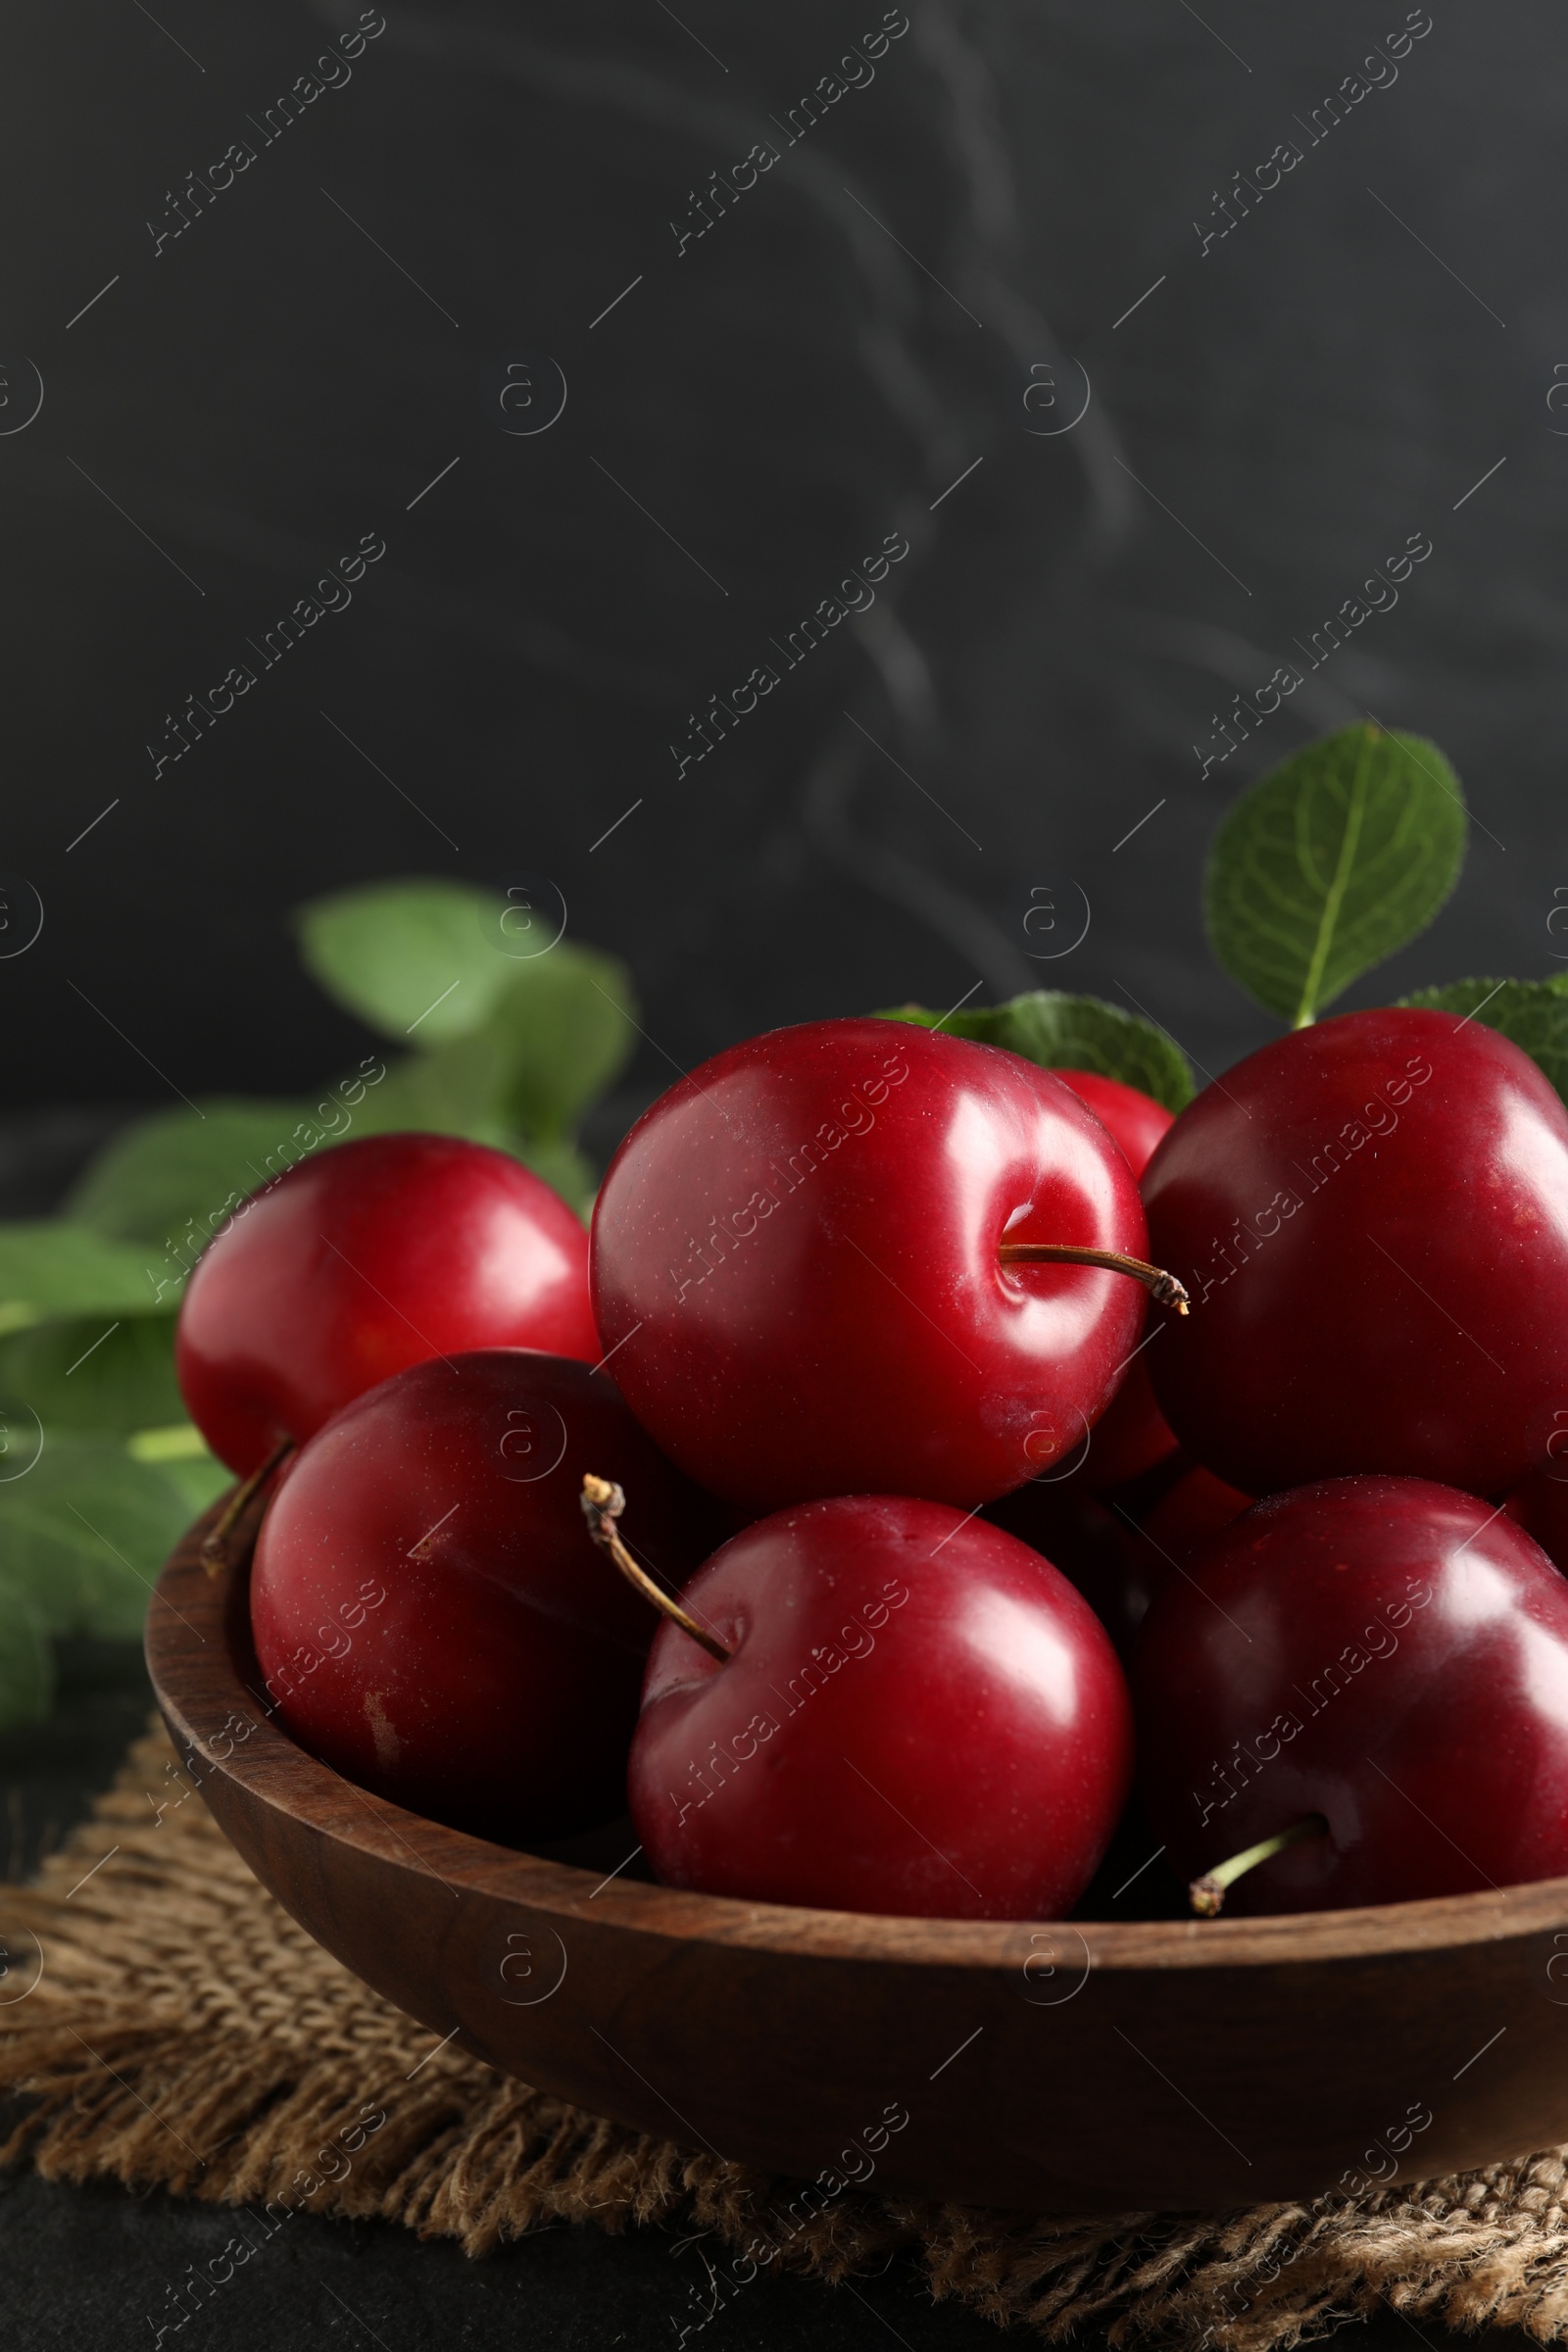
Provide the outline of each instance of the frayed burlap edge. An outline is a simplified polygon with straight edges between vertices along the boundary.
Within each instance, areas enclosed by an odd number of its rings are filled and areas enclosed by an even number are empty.
[[[191,1791],[160,1728],[133,1746],[116,1784],[30,1886],[0,1892],[8,1967],[0,1985],[0,2092],[17,2093],[0,2164],[29,2163],[54,2181],[107,2180],[246,2208],[252,2230],[274,2230],[300,2210],[390,2221],[479,2254],[545,2223],[662,2224],[700,2243],[715,2295],[726,2296],[776,2266],[833,2280],[911,2256],[938,2296],[956,2296],[1001,2323],[1026,2322],[1053,2342],[1088,2328],[1117,2344],[1275,2352],[1386,2303],[1414,2321],[1521,2329],[1545,2342],[1568,2332],[1568,2149],[1358,2200],[1260,2207],[1227,2216],[1032,2217],[846,2192],[834,2198],[656,2141],[526,2087],[429,2038],[315,1945],[259,1886]]]

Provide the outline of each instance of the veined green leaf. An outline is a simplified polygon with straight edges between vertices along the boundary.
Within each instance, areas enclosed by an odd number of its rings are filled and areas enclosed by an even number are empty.
[[[132,1459],[157,1465],[211,1457],[205,1440],[194,1424],[188,1421],[138,1427],[125,1439],[125,1449]]]
[[[163,1294],[163,1304],[177,1303],[177,1284],[213,1232],[238,1203],[301,1154],[304,1143],[297,1129],[318,1132],[321,1122],[308,1123],[305,1105],[299,1102],[220,1099],[205,1102],[200,1110],[163,1110],[135,1122],[108,1145],[78,1182],[68,1201],[69,1214],[102,1234],[150,1244],[145,1262],[172,1287]],[[153,1286],[143,1278],[142,1305],[153,1305]]]
[[[0,1333],[20,1330],[55,1314],[114,1315],[147,1309],[154,1302],[141,1252],[109,1239],[83,1222],[56,1219],[0,1223]]]
[[[102,1316],[48,1321],[0,1341],[0,1403],[31,1407],[50,1437],[58,1430],[126,1432],[181,1418],[184,1409],[173,1375],[172,1315],[138,1313],[108,1321]]]
[[[0,1586],[22,1592],[48,1634],[86,1633],[109,1639],[133,1639],[139,1634],[152,1585],[192,1514],[186,1496],[163,1469],[133,1460],[122,1445],[107,1439],[72,1437],[46,1440],[42,1454],[24,1474],[0,1484]]]
[[[186,1525],[235,1483],[233,1473],[205,1447],[199,1454],[174,1456],[158,1460],[157,1466],[181,1497]]]
[[[1524,981],[1480,977],[1416,991],[1396,1001],[1401,1006],[1446,1010],[1494,1028],[1517,1045],[1536,1061],[1559,1095],[1568,1102],[1568,976],[1551,976],[1544,980]]]
[[[356,1135],[418,1131],[453,1135],[504,1147],[509,1133],[505,1112],[509,1068],[506,1041],[487,1027],[427,1051],[393,1058],[385,1080],[367,1096],[357,1115]]]
[[[503,924],[510,911],[501,894],[471,884],[434,879],[413,879],[353,889],[320,899],[299,909],[295,917],[303,960],[311,974],[333,1000],[401,1046],[434,1046],[480,1026],[520,966],[505,951]]]
[[[1094,997],[1036,990],[997,1006],[968,1008],[947,1017],[913,1005],[891,1009],[881,1017],[906,1020],[951,1034],[1002,1047],[1045,1067],[1081,1069],[1110,1077],[1141,1090],[1177,1113],[1194,1098],[1195,1086],[1185,1055],[1172,1040],[1151,1022]]]
[[[535,1145],[514,1143],[509,1147],[515,1156],[553,1188],[577,1213],[586,1224],[590,1220],[596,1187],[595,1173],[587,1159],[574,1146],[564,1142],[542,1143]]]
[[[183,1496],[189,1518],[194,1518],[234,1483],[234,1474],[211,1452],[198,1430],[189,1422],[137,1429],[124,1442],[124,1450],[133,1461],[151,1464],[162,1470]]]
[[[398,1061],[361,1112],[361,1133],[413,1129],[456,1134],[513,1151],[581,1210],[591,1197],[594,1176],[573,1143],[577,1122],[628,1062],[636,1043],[635,1006],[629,976],[614,958],[562,941],[547,955],[518,964],[507,989],[482,1028]]]
[[[1467,818],[1459,780],[1438,748],[1420,737],[1358,723],[1306,748],[1251,787],[1231,809],[1215,837],[1205,879],[1205,920],[1214,954],[1229,975],[1270,1010],[1301,1027],[1361,974],[1404,946],[1432,921],[1453,889],[1464,858]]]
[[[571,1140],[582,1114],[612,1083],[631,1058],[637,1043],[636,1004],[629,972],[617,958],[564,940],[548,953],[513,966],[510,984],[497,1000],[485,1034],[499,1044],[505,1066],[503,1113],[530,1147]]]

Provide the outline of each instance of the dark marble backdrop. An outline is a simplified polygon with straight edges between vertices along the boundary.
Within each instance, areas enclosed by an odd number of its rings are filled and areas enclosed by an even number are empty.
[[[1361,711],[1433,733],[1458,763],[1478,817],[1466,878],[1433,935],[1357,997],[1473,969],[1547,970],[1552,889],[1567,883],[1565,596],[1568,288],[1563,260],[1568,35],[1545,0],[1281,9],[1235,0],[602,0],[595,7],[187,5],[13,12],[0,89],[0,170],[8,185],[0,472],[5,561],[2,873],[43,933],[0,969],[10,1105],[141,1102],[308,1083],[358,1046],[294,964],[288,908],[342,882],[408,872],[553,876],[578,935],[629,959],[647,1008],[632,1095],[751,1028],[887,1002],[1060,983],[1148,1006],[1210,1068],[1270,1029],[1206,958],[1197,905],[1204,845],[1230,795],[1298,743]],[[1220,724],[1414,533],[1433,546],[1401,590],[1223,761]],[[904,554],[810,649],[786,665],[790,634],[888,541]]]

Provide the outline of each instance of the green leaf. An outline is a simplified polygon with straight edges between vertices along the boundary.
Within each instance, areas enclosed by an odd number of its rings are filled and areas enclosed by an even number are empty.
[[[104,1240],[148,1245],[137,1305],[172,1307],[200,1251],[241,1201],[304,1155],[346,1138],[400,1131],[452,1133],[514,1152],[582,1210],[592,1196],[592,1171],[573,1146],[578,1120],[631,1058],[637,1037],[635,1002],[627,969],[614,958],[563,940],[532,958],[506,954],[502,918],[515,911],[501,897],[465,886],[431,882],[389,886],[319,902],[300,916],[308,958],[341,1000],[372,1019],[371,999],[387,1013],[395,985],[424,1008],[432,956],[467,956],[464,1016],[418,1021],[416,1048],[391,1064],[368,1055],[359,1071],[299,1102],[218,1100],[142,1119],[112,1143],[82,1177],[68,1203],[73,1218]],[[77,1302],[46,1300],[36,1313]]]
[[[0,1400],[32,1408],[51,1436],[57,1429],[127,1432],[182,1419],[185,1410],[174,1379],[172,1353],[173,1317],[166,1314],[135,1314],[107,1325],[102,1317],[49,1321],[0,1341]]]
[[[132,1460],[158,1466],[183,1495],[188,1517],[193,1519],[234,1483],[234,1474],[209,1450],[199,1431],[188,1421],[139,1429],[125,1440],[124,1449]]]
[[[393,1061],[383,1082],[367,1095],[356,1115],[356,1135],[417,1131],[454,1135],[505,1147],[510,1137],[505,1111],[509,1067],[506,1040],[488,1029],[453,1040],[435,1051],[409,1054]]]
[[[282,1101],[219,1099],[204,1103],[200,1110],[172,1110],[144,1117],[112,1141],[89,1167],[70,1197],[67,1213],[104,1235],[155,1245],[156,1254],[148,1256],[156,1278],[177,1284],[186,1264],[234,1205],[302,1153],[301,1126],[319,1134],[319,1123],[308,1121],[304,1103]],[[141,1304],[153,1304],[153,1288],[143,1276]]]
[[[22,1592],[46,1631],[54,1636],[85,1633],[108,1639],[134,1639],[140,1632],[151,1586],[192,1515],[185,1495],[164,1469],[134,1460],[124,1447],[106,1439],[70,1437],[46,1440],[42,1454],[26,1472],[0,1485],[0,1585]]]
[[[294,917],[305,967],[335,1002],[401,1045],[416,1033],[420,1045],[436,1045],[479,1027],[519,967],[504,951],[502,924],[508,903],[496,892],[458,882],[415,878],[353,889],[318,900],[299,909]]]
[[[586,1224],[590,1219],[597,1183],[595,1172],[583,1154],[571,1145],[562,1141],[532,1145],[512,1145],[514,1154],[554,1189],[572,1207]]]
[[[367,1099],[361,1117],[364,1133],[415,1128],[456,1134],[511,1149],[533,1164],[541,1152],[558,1153],[541,1171],[570,1198],[580,1198],[587,1166],[569,1148],[580,1118],[629,1061],[637,1042],[636,1004],[626,967],[609,956],[563,941],[547,954],[512,966],[504,988],[482,1027],[427,1052],[412,1054],[395,1063],[385,1083]]]
[[[54,1696],[55,1675],[53,1652],[42,1623],[23,1592],[0,1580],[0,1732],[43,1720],[50,1712]]]
[[[1301,1027],[1362,973],[1405,945],[1431,923],[1454,887],[1464,857],[1467,821],[1460,782],[1439,749],[1424,738],[1358,723],[1306,748],[1251,787],[1229,812],[1214,839],[1205,879],[1205,922],[1215,956],[1228,974],[1268,1009]]]
[[[137,1428],[125,1441],[125,1451],[135,1460],[161,1465],[209,1457],[209,1450],[199,1430],[188,1419],[175,1422]]]
[[[1464,1018],[1473,1018],[1509,1038],[1536,1061],[1561,1098],[1568,1103],[1568,974],[1535,981],[1499,980],[1483,976],[1413,992],[1396,1001],[1400,1006],[1448,1010]]]
[[[122,1246],[82,1223],[59,1219],[0,1223],[0,1333],[21,1329],[54,1314],[80,1313],[113,1317],[117,1312],[143,1310],[153,1302],[141,1251]]]
[[[233,1474],[214,1456],[206,1455],[200,1459],[170,1463],[165,1466],[165,1475],[182,1497],[183,1524],[187,1525],[234,1484]]]
[[[1152,1023],[1094,997],[1037,990],[998,1006],[971,1008],[946,1017],[910,1004],[882,1014],[1006,1049],[1044,1067],[1082,1069],[1116,1079],[1150,1095],[1173,1112],[1181,1111],[1196,1093],[1192,1072],[1181,1050]]]
[[[502,1114],[533,1146],[571,1139],[584,1112],[613,1082],[632,1057],[637,1043],[636,1004],[629,972],[619,959],[562,940],[551,952],[514,966],[510,984],[498,1000],[484,1034],[500,1047],[504,1068]]]

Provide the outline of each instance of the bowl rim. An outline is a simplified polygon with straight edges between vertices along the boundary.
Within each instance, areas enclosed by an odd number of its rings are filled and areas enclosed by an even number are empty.
[[[248,1648],[248,1562],[209,1575],[198,1548],[223,1502],[221,1497],[185,1533],[159,1577],[147,1617],[145,1651],[155,1695],[172,1732],[201,1756],[205,1768],[289,1819],[369,1858],[436,1877],[455,1893],[523,1902],[540,1913],[683,1943],[703,1941],[787,1956],[1011,1972],[1039,1953],[1041,1938],[1083,1944],[1090,1966],[1111,1972],[1298,1965],[1359,1959],[1397,1961],[1568,1928],[1568,1877],[1384,1905],[1326,1911],[1181,1921],[983,1921],[824,1910],[708,1894],[620,1877],[492,1841],[416,1814],[347,1780],[296,1741],[262,1691],[261,1672]],[[243,1715],[252,1727],[220,1756],[198,1726],[224,1716]]]

